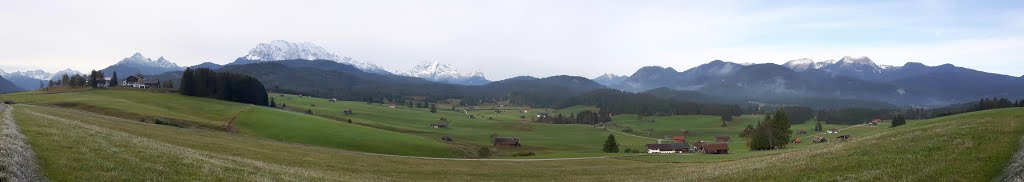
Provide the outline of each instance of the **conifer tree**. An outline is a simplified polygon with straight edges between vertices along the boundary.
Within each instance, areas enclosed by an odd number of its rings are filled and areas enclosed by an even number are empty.
[[[609,134],[605,142],[603,147],[603,151],[607,153],[618,153],[619,151],[619,147],[615,138],[614,135],[610,134]]]

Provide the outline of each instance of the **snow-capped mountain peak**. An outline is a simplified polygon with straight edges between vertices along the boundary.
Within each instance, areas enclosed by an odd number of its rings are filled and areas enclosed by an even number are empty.
[[[114,65],[119,65],[142,66],[153,67],[164,68],[181,68],[177,65],[169,61],[161,56],[155,61],[149,58],[147,58],[140,53],[136,51],[132,56],[125,58],[121,61]]]
[[[837,64],[849,64],[866,65],[874,67],[879,67],[869,58],[864,56],[860,57],[856,57],[846,56],[838,61]]]
[[[276,40],[269,43],[259,43],[255,48],[251,49],[246,56],[240,58],[252,61],[270,61],[293,60],[328,60],[351,65],[364,71],[374,73],[389,73],[377,65],[369,63],[360,62],[348,57],[342,57],[320,46],[308,42],[294,43],[282,40]]]
[[[455,68],[448,64],[442,64],[438,61],[428,62],[423,62],[408,70],[400,70],[395,72],[399,75],[413,77],[417,77],[432,81],[460,84],[474,85],[483,84],[487,82],[482,72],[477,71],[464,73],[465,72],[460,72]]]
[[[811,59],[807,58],[803,58],[801,59],[797,59],[786,62],[783,66],[788,67],[796,71],[802,71],[810,69],[816,69],[821,68]]]
[[[82,73],[78,71],[68,68],[68,69],[58,71],[52,74],[52,78],[51,76],[50,80],[60,80],[63,75],[81,75]]]

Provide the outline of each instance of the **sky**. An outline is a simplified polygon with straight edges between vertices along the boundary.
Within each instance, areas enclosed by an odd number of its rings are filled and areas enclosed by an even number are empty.
[[[906,62],[919,62],[933,66],[947,63],[988,72],[1017,76],[1024,74],[1024,1],[941,1],[680,1],[525,0],[519,1],[475,0],[342,1],[266,0],[56,0],[0,0],[0,68],[7,72],[32,69],[51,71],[67,68],[83,71],[102,69],[136,52],[154,58],[162,56],[182,66],[211,62],[225,64],[244,55],[258,43],[279,40],[314,43],[343,56],[379,65],[390,71],[407,69],[425,61],[440,61],[465,71],[483,71],[491,81],[522,75],[540,77],[559,75],[574,75],[592,78],[607,73],[630,75],[640,67],[656,65],[684,70],[716,59],[740,63],[784,63],[789,60],[805,58],[821,61],[849,56],[867,56],[879,64],[902,65]]]

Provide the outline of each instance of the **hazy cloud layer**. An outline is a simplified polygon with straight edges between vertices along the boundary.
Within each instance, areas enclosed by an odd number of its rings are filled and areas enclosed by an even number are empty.
[[[716,59],[737,62],[782,62],[807,57],[818,61],[846,56],[868,56],[880,64],[901,64],[910,60],[932,65],[949,63],[985,71],[1020,76],[1024,71],[1024,13],[1024,1],[855,1],[763,1],[598,1],[590,0],[568,1],[277,1],[253,0],[195,1],[191,0],[143,1],[92,0],[88,1],[0,0],[0,68],[8,71],[37,68],[51,71],[68,67],[80,70],[102,69],[135,52],[151,57],[163,56],[183,66],[209,61],[223,64],[243,55],[258,43],[281,39],[296,42],[313,42],[345,56],[380,65],[389,70],[405,69],[425,60],[436,60],[455,65],[462,70],[481,70],[492,80],[521,75],[546,76],[565,74],[593,77],[607,72],[629,75],[641,66],[658,65],[685,69]]]

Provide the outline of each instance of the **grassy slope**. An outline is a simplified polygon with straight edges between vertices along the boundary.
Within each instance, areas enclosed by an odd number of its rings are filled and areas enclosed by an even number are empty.
[[[547,124],[521,122],[520,116],[526,116],[528,121],[536,116],[532,113],[526,114],[514,111],[496,113],[492,110],[476,110],[468,113],[478,117],[472,118],[460,111],[451,111],[451,106],[438,106],[438,113],[430,113],[428,108],[411,108],[401,105],[391,109],[386,105],[347,101],[330,102],[326,99],[288,95],[272,94],[278,104],[286,104],[288,108],[301,111],[312,110],[314,114],[332,118],[351,118],[357,123],[418,135],[428,138],[435,139],[445,136],[451,136],[457,141],[477,146],[485,146],[490,145],[490,135],[521,137],[524,147],[518,148],[499,148],[503,153],[507,154],[517,151],[532,151],[537,153],[539,157],[579,157],[601,155],[607,155],[600,152],[605,139],[610,132],[592,126]],[[622,135],[616,137],[620,145],[636,148],[641,148],[646,144],[653,143],[654,140]],[[449,129],[440,129],[429,127],[431,123],[439,122],[442,117],[447,118],[451,125]],[[342,111],[352,109],[355,115],[344,115]],[[544,109],[534,109],[530,112],[539,112]],[[574,107],[579,110],[588,109],[585,107]],[[469,148],[464,150],[476,150],[476,148]]]
[[[184,129],[95,116],[32,106],[16,106],[15,118],[42,161],[42,167],[49,178],[56,181],[79,180],[161,180],[165,181],[200,180],[285,180],[308,181],[335,180],[359,181],[376,180],[406,180],[453,181],[458,180],[539,181],[569,180],[574,181],[687,181],[702,180],[725,181],[800,181],[845,180],[872,181],[917,180],[983,181],[996,177],[1018,147],[1017,139],[1024,133],[1024,109],[1005,109],[971,113],[929,120],[911,122],[907,125],[858,138],[853,141],[814,145],[777,155],[762,156],[726,162],[696,163],[654,163],[609,159],[570,161],[501,162],[495,161],[443,161],[360,155],[317,147],[300,146],[204,130]]]
[[[269,108],[202,98],[181,96],[176,94],[153,93],[125,90],[91,90],[87,91],[55,94],[38,94],[24,93],[5,95],[22,103],[41,105],[59,106],[99,113],[134,120],[155,117],[182,120],[216,130],[223,130],[223,126],[235,118],[235,127],[239,128],[243,134],[291,142],[309,144],[350,150],[389,154],[438,157],[455,157],[454,148],[438,141],[416,136],[361,126]],[[408,150],[411,146],[418,150]]]

